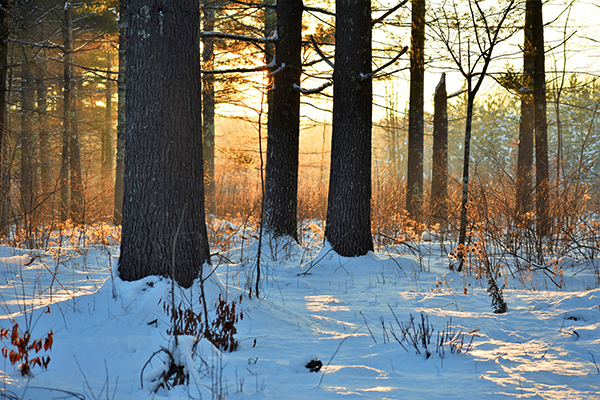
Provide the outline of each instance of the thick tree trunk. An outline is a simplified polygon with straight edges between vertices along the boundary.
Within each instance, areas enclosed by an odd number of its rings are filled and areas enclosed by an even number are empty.
[[[362,79],[371,72],[371,0],[337,0],[336,5],[336,39],[334,79],[333,127],[327,219],[325,236],[335,252],[343,256],[356,256],[363,255],[373,249],[370,215],[371,187],[372,83],[370,78]]]
[[[8,71],[8,50],[7,41],[9,33],[8,18],[7,19],[9,0],[2,0],[0,3],[0,237],[4,237],[8,232],[8,215],[9,205],[8,178],[7,169],[8,161],[7,157],[8,153],[7,149],[8,145],[8,130],[6,126],[6,104],[7,88],[6,84]]]
[[[78,108],[80,103],[78,99],[73,105],[71,125],[71,130],[69,144],[69,163],[71,184],[70,213],[70,217],[72,222],[77,225],[84,223],[84,195],[82,175],[81,164],[79,136],[78,121]],[[83,88],[82,81],[83,77],[81,75],[77,81],[77,92],[78,96],[74,96],[74,100],[82,97],[81,93]]]
[[[120,0],[119,5],[119,48],[118,52],[119,56],[118,79],[118,106],[117,144],[116,155],[115,180],[113,221],[116,225],[120,225],[122,220],[123,190],[124,169],[125,159],[125,145],[126,127],[125,123],[126,119],[125,103],[126,85],[125,73],[126,65],[126,10],[127,0]]]
[[[536,200],[537,234],[542,237],[550,235],[551,231],[551,225],[549,199],[549,174],[546,101],[545,72],[545,57],[543,27],[542,6],[542,0],[527,0],[532,2],[532,28],[533,32],[532,39],[534,51],[533,68],[534,66],[533,87],[533,92],[535,111],[535,142],[536,164]]]
[[[104,129],[102,139],[102,152],[101,175],[101,195],[103,200],[102,204],[106,207],[109,203],[109,199],[115,197],[110,194],[114,181],[113,176],[114,151],[113,148],[113,122],[112,118],[113,108],[112,96],[113,92],[112,74],[107,74],[105,94],[105,102],[106,106],[105,110]],[[107,70],[110,71],[112,67],[112,55],[109,50],[107,53]]]
[[[24,224],[30,226],[34,218],[32,214],[34,209],[35,189],[35,177],[34,173],[35,167],[35,140],[33,128],[33,120],[35,105],[35,92],[34,77],[29,62],[24,62],[21,67],[21,122],[20,145],[21,152],[20,165],[20,189],[21,211]]]
[[[47,101],[48,87],[45,79],[46,71],[45,65],[40,65],[36,72],[35,82],[37,102],[37,111],[38,123],[37,127],[38,133],[40,178],[41,202],[40,213],[43,220],[50,219],[52,210],[51,206],[52,202],[50,200],[53,194],[52,183],[52,165],[50,139],[50,134],[47,125]]]
[[[412,219],[418,220],[422,219],[423,185],[423,164],[424,142],[424,66],[425,15],[425,0],[412,0],[411,48],[410,57],[410,71],[411,72],[409,110],[408,144],[406,209]]]
[[[171,276],[182,286],[190,287],[209,257],[204,205],[201,118],[201,76],[199,46],[200,20],[199,3],[195,0],[168,2],[157,0],[129,0],[127,16],[127,129],[121,252],[118,271],[123,280],[136,280],[151,275]]]
[[[526,222],[525,215],[529,212],[533,210],[532,201],[533,154],[534,142],[534,119],[533,84],[534,60],[532,14],[532,2],[527,0],[526,4],[524,30],[524,50],[523,54],[524,70],[524,78],[523,87],[520,94],[521,98],[521,114],[520,119],[516,187],[516,222],[520,225]]]
[[[61,221],[66,221],[69,216],[68,211],[69,200],[70,140],[72,116],[72,42],[72,29],[71,6],[70,1],[66,1],[64,10],[65,12],[62,30],[63,38],[63,49],[64,55],[63,64],[63,118],[62,147],[60,177],[60,186],[61,200],[59,206]]]
[[[448,129],[447,96],[445,74],[443,74],[436,88],[434,99],[433,136],[432,169],[431,210],[432,222],[435,224],[446,225],[447,221],[447,194],[448,176],[447,172],[448,168]]]
[[[210,214],[216,215],[216,193],[215,170],[215,78],[213,74],[203,74],[202,86],[203,140],[204,182],[205,189],[206,211]],[[204,70],[212,70],[214,67],[214,45],[215,39],[210,37],[203,37],[202,65]],[[203,8],[203,27],[204,31],[213,31],[215,22],[215,1],[209,1],[204,3]]]
[[[277,5],[277,25],[276,68],[277,72],[274,77],[274,86],[272,92],[273,102],[269,110],[267,154],[266,175],[265,230],[275,236],[289,236],[297,240],[297,205],[300,108],[300,77],[302,69],[301,55],[302,43],[302,21],[303,5],[302,0],[280,0]]]

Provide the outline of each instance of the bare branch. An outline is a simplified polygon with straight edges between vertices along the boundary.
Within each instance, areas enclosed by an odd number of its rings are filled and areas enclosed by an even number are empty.
[[[316,88],[312,89],[303,89],[299,86],[294,84],[293,86],[294,90],[296,90],[300,91],[300,93],[305,95],[321,93],[324,89],[333,85],[333,81],[331,80]]]
[[[408,51],[408,46],[405,46],[393,59],[378,68],[370,73],[366,74],[361,74],[361,81],[362,81],[373,78],[376,74],[391,65],[395,62],[403,55]]]
[[[304,9],[305,11],[310,12],[314,12],[323,14],[335,17],[336,16],[335,12],[334,12],[324,9],[316,7],[305,6]]]
[[[267,38],[265,37],[255,37],[242,35],[232,34],[221,32],[201,32],[201,37],[209,37],[223,39],[229,39],[255,43],[275,43],[277,39],[276,35]]]
[[[311,35],[311,41],[315,50],[324,61],[332,68],[334,68],[334,63],[329,60],[322,52],[318,46],[314,38],[315,37]]]
[[[406,4],[408,0],[405,0],[400,3],[383,14],[383,15],[376,19],[372,21],[372,25],[377,25],[375,24],[381,23],[390,15]]]

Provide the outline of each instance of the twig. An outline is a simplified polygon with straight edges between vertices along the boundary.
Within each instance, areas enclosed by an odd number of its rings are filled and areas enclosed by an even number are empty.
[[[357,331],[363,327],[364,326],[360,326],[350,334],[345,337],[339,344],[336,350],[331,357],[328,362],[324,370],[318,385],[318,387],[320,387],[324,378],[327,368],[331,363],[333,359],[336,355],[344,342],[350,337],[354,335]]]
[[[377,344],[377,342],[370,328],[366,319],[366,318],[362,312],[363,311],[359,311],[360,314],[362,315],[365,322],[365,324],[375,344]]]

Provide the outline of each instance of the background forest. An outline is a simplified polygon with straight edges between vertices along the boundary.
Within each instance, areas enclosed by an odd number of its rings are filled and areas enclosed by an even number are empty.
[[[70,219],[73,223],[119,222],[120,173],[123,155],[116,150],[124,136],[118,122],[123,110],[124,81],[117,91],[120,58],[119,47],[119,2],[70,2],[41,0],[4,2],[4,53],[7,69],[5,118],[2,142],[2,229],[8,240],[32,247],[44,246],[44,226],[55,227]],[[261,172],[264,168],[267,135],[269,78],[265,69],[274,50],[271,44],[249,39],[274,32],[274,16],[270,9],[240,2],[216,1],[204,4],[204,30],[223,34],[204,37],[203,63],[205,86],[215,88],[204,109],[207,212],[219,218],[259,219]],[[552,217],[561,221],[598,209],[598,130],[595,122],[598,107],[597,76],[585,63],[597,44],[582,5],[574,1],[549,3],[545,8],[553,14],[546,26],[548,71],[546,88]],[[471,157],[473,204],[489,217],[510,218],[515,212],[515,193],[521,98],[509,82],[523,70],[518,48],[522,48],[519,22],[522,18],[522,3],[508,16],[515,25],[494,58],[484,90],[475,100]],[[399,58],[374,85],[372,231],[396,230],[405,223],[409,112],[407,94],[410,84],[408,59]],[[441,52],[443,42],[436,33],[440,23],[440,6],[434,2],[427,4],[425,62],[423,175],[425,199],[431,191],[433,111],[433,89],[443,71],[448,74],[448,86],[460,94],[448,99],[448,222],[456,225],[459,211],[467,94],[453,64]],[[331,143],[331,87],[302,95],[299,166],[298,219],[325,219]],[[316,39],[326,54],[333,45],[334,19],[332,6],[306,4],[303,23],[303,87],[319,87],[332,76],[309,42]],[[395,8],[373,35],[373,60],[376,65],[388,62],[403,45],[410,44],[410,6]],[[412,219],[430,225],[429,206]],[[389,5],[374,3],[374,16],[388,13]],[[557,225],[555,234],[570,227]],[[214,131],[214,140],[207,140],[207,132]]]

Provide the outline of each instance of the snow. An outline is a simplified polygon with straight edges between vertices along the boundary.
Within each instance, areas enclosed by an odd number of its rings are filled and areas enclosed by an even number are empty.
[[[564,266],[563,287],[558,289],[544,273],[533,271],[526,275],[499,277],[509,309],[506,314],[493,314],[484,281],[448,270],[448,244],[441,246],[435,234],[429,233],[410,249],[388,246],[362,257],[347,258],[337,255],[328,244],[305,240],[306,247],[284,240],[264,240],[260,297],[249,298],[245,288],[255,276],[257,243],[248,232],[238,230],[231,242],[233,247],[214,258],[216,274],[205,268],[207,305],[212,319],[219,294],[229,302],[242,298],[243,319],[236,324],[239,349],[230,353],[218,351],[207,339],[166,334],[171,325],[164,305],[179,304],[201,313],[199,282],[187,290],[173,286],[169,279],[152,276],[136,282],[123,282],[116,271],[118,246],[89,246],[57,252],[0,247],[0,301],[3,313],[0,326],[11,329],[13,318],[22,329],[29,328],[34,340],[54,331],[54,345],[50,351],[37,354],[51,356],[47,371],[33,366],[33,377],[22,377],[16,366],[1,358],[2,395],[8,398],[31,399],[139,399],[218,398],[218,393],[229,399],[439,399],[492,398],[587,399],[598,398],[600,390],[600,293],[594,264],[572,263]],[[434,329],[427,359],[407,342],[397,343],[392,332],[401,337],[399,323],[407,323],[412,315],[418,324],[423,314]],[[155,390],[170,353],[189,375],[189,384]],[[448,345],[436,352],[437,335],[450,324],[453,333],[464,335],[463,352],[452,354]],[[310,372],[304,365],[316,359],[324,363],[319,372]],[[11,348],[8,337],[0,346]]]

